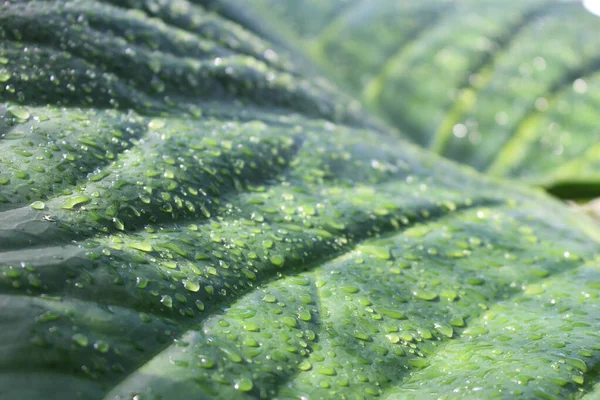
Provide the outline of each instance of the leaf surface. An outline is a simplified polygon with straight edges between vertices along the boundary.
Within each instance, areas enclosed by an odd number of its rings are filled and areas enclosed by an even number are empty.
[[[207,3],[169,2],[15,1],[0,10],[0,58],[7,77],[1,89],[0,156],[0,398],[19,399],[356,398],[402,398],[454,393],[461,398],[501,395],[573,399],[592,392],[600,359],[598,340],[598,230],[594,223],[541,193],[514,184],[485,177],[421,149],[385,131],[326,80],[297,68],[285,52],[250,30],[243,19]]]

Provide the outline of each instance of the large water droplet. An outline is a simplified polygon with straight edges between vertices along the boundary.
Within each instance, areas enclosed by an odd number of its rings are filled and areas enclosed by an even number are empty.
[[[254,386],[252,380],[244,377],[239,380],[235,385],[235,389],[239,390],[243,392],[248,392],[252,390]]]
[[[29,206],[33,209],[38,210],[43,210],[45,207],[45,203],[41,201],[35,201]]]
[[[61,208],[66,209],[73,210],[76,206],[81,205],[87,203],[91,200],[88,196],[79,195],[70,198],[63,204]]]
[[[184,280],[183,283],[185,288],[190,291],[193,292],[198,292],[200,288],[200,286],[198,282],[197,281],[189,280]]]

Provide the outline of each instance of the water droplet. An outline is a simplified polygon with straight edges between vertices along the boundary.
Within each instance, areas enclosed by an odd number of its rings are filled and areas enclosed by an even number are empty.
[[[254,386],[252,381],[248,378],[242,378],[235,384],[234,388],[243,392],[248,392],[252,390]]]
[[[419,358],[416,358],[408,360],[408,364],[413,367],[415,368],[419,368],[419,369],[427,367],[429,364],[429,362],[425,359]]]
[[[148,128],[151,130],[157,130],[163,128],[165,125],[166,124],[164,120],[158,119],[152,119],[148,124]]]
[[[80,195],[69,198],[69,199],[63,204],[61,208],[65,209],[72,210],[77,206],[88,203],[91,199],[89,197],[81,195]]]
[[[413,292],[413,295],[418,298],[424,300],[428,301],[432,301],[438,298],[438,294],[432,291],[424,289],[420,289]]]
[[[8,81],[11,77],[11,73],[5,70],[0,70],[0,83],[3,83]]]
[[[110,347],[111,346],[107,343],[103,341],[96,341],[98,342],[94,343],[94,348],[98,351],[102,353],[106,353],[109,351]]]
[[[230,360],[235,363],[240,363],[244,360],[243,359],[240,355],[233,351],[228,349],[223,348],[222,350],[225,354],[229,360]]]
[[[389,250],[385,247],[381,246],[369,245],[364,246],[360,247],[360,251],[367,254],[371,255],[379,259],[384,260],[389,260],[391,259],[391,255]]]
[[[311,315],[309,311],[304,310],[299,313],[299,319],[303,321],[310,321],[311,319]]]
[[[328,376],[334,376],[336,375],[336,371],[334,368],[330,367],[322,367],[317,369],[317,372],[320,374]]]
[[[125,228],[124,224],[120,219],[115,217],[114,219],[113,217],[113,221],[115,228],[122,231],[126,229]]]
[[[284,261],[285,261],[283,257],[278,255],[275,255],[270,258],[271,263],[277,267],[281,267],[284,265]]]
[[[283,323],[288,326],[294,328],[297,326],[297,322],[295,318],[289,317],[283,317],[282,320]]]
[[[573,358],[566,358],[565,361],[572,366],[580,370],[581,372],[586,373],[588,370],[587,366],[585,362],[579,359]]]
[[[441,334],[449,338],[453,337],[453,330],[452,326],[449,325],[444,323],[436,323],[434,326]]]
[[[252,322],[248,322],[244,325],[244,329],[249,332],[256,332],[260,331],[260,329],[258,325],[256,323]]]
[[[254,308],[233,308],[229,310],[228,309],[227,316],[231,318],[240,320],[247,319],[251,318],[256,315],[256,309]]]
[[[192,292],[198,292],[200,288],[200,283],[199,285],[198,281],[188,280],[184,280],[183,282],[185,289],[186,289]]]
[[[258,347],[261,345],[253,338],[249,338],[244,340],[243,344],[248,347]]]
[[[150,244],[146,242],[134,242],[129,244],[128,243],[128,247],[145,252],[151,252],[154,250],[151,244]]]
[[[11,108],[9,111],[13,116],[19,119],[26,120],[30,118],[30,114],[27,110],[23,108],[15,107],[16,108]]]
[[[340,288],[341,291],[346,293],[353,294],[357,293],[361,290],[357,287],[353,286],[344,286]]]
[[[406,315],[403,313],[398,311],[382,308],[383,309],[378,309],[378,312],[383,315],[388,317],[391,318],[399,320],[406,319]]]
[[[542,285],[538,284],[534,284],[530,285],[527,285],[524,292],[527,295],[537,295],[541,294],[545,292],[545,290]]]
[[[45,203],[41,201],[35,201],[29,206],[33,209],[38,210],[43,210],[45,207]]]
[[[404,332],[406,331],[398,333],[398,337],[404,341],[407,342],[411,342],[414,340],[414,336],[409,332]]]
[[[247,246],[244,241],[238,239],[234,239],[233,241],[236,246],[240,248],[247,248]]]
[[[215,366],[215,362],[212,360],[204,357],[200,359],[202,360],[201,361],[200,365],[202,368],[209,369],[213,368]]]
[[[148,284],[148,280],[146,277],[142,276],[138,276],[137,278],[136,276],[136,287],[141,289],[145,289],[146,288]]]
[[[394,344],[399,342],[400,340],[400,338],[398,334],[387,334],[386,337],[389,341],[390,343]]]
[[[420,225],[416,226],[406,230],[403,234],[404,236],[412,238],[421,238],[425,236],[431,231],[431,227],[430,227],[426,225]]]
[[[583,349],[582,349],[578,351],[578,354],[584,357],[589,357],[587,358],[593,357],[594,354],[587,350]]]
[[[145,323],[148,323],[152,321],[152,319],[148,314],[141,312],[143,313],[139,313],[140,320]]]
[[[472,336],[474,337],[487,334],[488,333],[488,329],[482,326],[473,326],[465,329],[463,332],[464,335]]]
[[[165,305],[168,308],[172,308],[173,304],[173,301],[170,295],[165,295],[161,297],[161,303]]]
[[[359,340],[368,342],[372,340],[370,336],[369,335],[362,332],[356,332],[351,335],[355,338]]]
[[[72,338],[79,346],[84,347],[88,346],[89,342],[89,339],[84,335],[79,333],[74,335],[73,334]]]
[[[305,360],[298,365],[298,368],[303,371],[307,371],[311,369],[312,368],[312,364],[309,361]]]
[[[275,303],[276,301],[276,297],[272,295],[269,294],[264,296],[263,300],[268,303]]]

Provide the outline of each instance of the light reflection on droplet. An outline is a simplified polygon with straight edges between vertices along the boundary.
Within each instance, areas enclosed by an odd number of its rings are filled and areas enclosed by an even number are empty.
[[[600,16],[600,0],[583,0],[583,4],[586,9],[592,13]]]
[[[456,137],[461,138],[465,137],[468,131],[466,125],[462,124],[458,124],[453,127],[453,133]]]
[[[573,84],[573,88],[575,91],[576,92],[580,94],[586,93],[588,88],[586,81],[582,79],[576,79]]]

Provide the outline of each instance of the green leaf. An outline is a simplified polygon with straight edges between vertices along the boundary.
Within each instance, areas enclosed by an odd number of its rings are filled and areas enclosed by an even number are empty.
[[[13,1],[0,10],[0,59],[7,76],[0,93],[0,385],[2,398],[21,399],[353,398],[419,398],[452,394],[464,399],[497,396],[567,398],[592,393],[600,361],[598,339],[600,280],[597,225],[580,214],[536,191],[476,174],[383,131],[325,79],[296,67],[284,50],[251,32],[252,24],[225,7],[212,12],[194,2],[129,1],[125,2]]]
[[[274,17],[277,30],[286,30],[339,84],[360,97],[365,104],[414,141],[445,156],[497,176],[507,176],[552,189],[556,195],[588,197],[600,194],[600,166],[598,162],[600,133],[597,120],[600,57],[597,51],[600,41],[599,17],[590,13],[578,2],[539,0],[501,2],[485,1],[439,1],[400,2],[391,0],[321,1],[292,1],[251,0],[260,14]],[[326,15],[330,23],[316,23],[306,26],[305,20],[318,21]],[[336,10],[335,18],[328,16]]]

